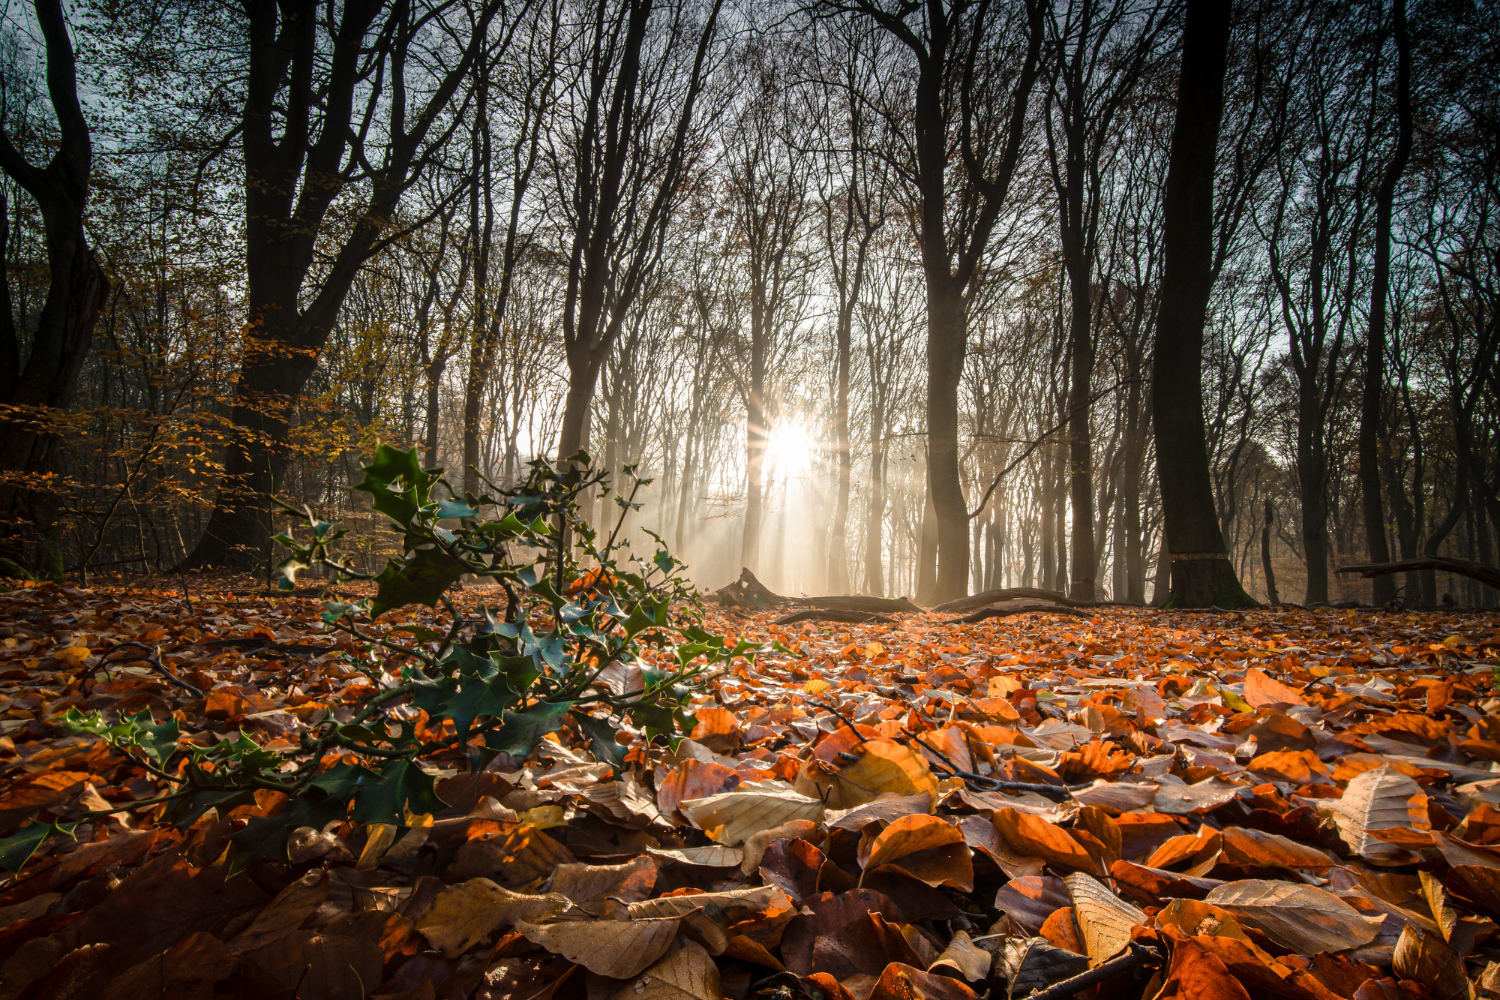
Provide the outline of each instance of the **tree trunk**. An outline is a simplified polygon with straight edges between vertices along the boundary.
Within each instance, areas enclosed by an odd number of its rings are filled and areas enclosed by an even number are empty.
[[[1381,178],[1377,195],[1375,245],[1368,332],[1365,349],[1359,442],[1359,473],[1368,553],[1372,563],[1386,563],[1390,558],[1382,499],[1379,453],[1382,405],[1384,392],[1387,301],[1389,297],[1392,215],[1396,189],[1410,156],[1413,143],[1413,116],[1410,95],[1411,58],[1406,21],[1405,0],[1393,0],[1393,32],[1398,58],[1395,102],[1398,120],[1397,147]],[[1374,605],[1383,606],[1395,598],[1394,578],[1382,574],[1372,581]]]
[[[1300,399],[1296,447],[1296,465],[1302,521],[1301,528],[1307,580],[1303,602],[1309,605],[1328,602],[1327,509],[1325,496],[1326,474],[1326,460],[1321,441],[1320,418],[1315,385],[1304,381]]]
[[[425,412],[426,421],[424,451],[424,466],[429,469],[437,467],[439,459],[440,401],[441,380],[446,366],[445,361],[435,361],[425,369],[427,384]]]
[[[835,446],[837,453],[837,477],[828,551],[828,589],[834,593],[846,593],[849,589],[847,530],[852,459],[850,447],[849,418],[849,381],[852,344],[852,304],[840,306],[837,328],[837,364],[835,402]]]
[[[747,403],[746,436],[747,475],[747,494],[741,552],[741,564],[754,570],[759,568],[760,536],[764,514],[764,492],[763,473],[768,431],[761,391],[758,387],[751,390]]]
[[[1214,169],[1223,105],[1223,90],[1230,30],[1230,0],[1187,0],[1182,65],[1163,206],[1163,270],[1153,362],[1153,419],[1164,516],[1164,532],[1171,554],[1171,606],[1242,606],[1255,603],[1243,591],[1226,552],[1214,504],[1202,404],[1202,349],[1207,307],[1212,287]]]
[[[1094,351],[1090,326],[1091,300],[1087,270],[1075,275],[1070,267],[1071,313],[1070,323],[1069,450],[1069,467],[1068,476],[1071,505],[1071,556],[1070,595],[1074,600],[1090,602],[1095,600],[1095,550],[1092,440],[1090,422],[1090,395],[1094,364]]]
[[[1263,525],[1261,530],[1260,549],[1262,567],[1266,582],[1267,601],[1273,606],[1281,604],[1281,600],[1277,588],[1271,558],[1271,526],[1274,519],[1274,507],[1271,501],[1267,500],[1265,505]]]
[[[884,416],[882,407],[872,407],[871,422],[870,483],[865,532],[865,591],[869,596],[884,597],[884,587],[882,530],[885,504],[884,472],[885,444],[882,433]]]
[[[941,274],[928,273],[928,384],[926,401],[928,490],[937,539],[937,570],[930,599],[939,603],[967,595],[969,583],[969,520],[959,467],[958,420],[958,393],[966,351],[966,305],[961,291],[947,273],[945,263]]]
[[[22,368],[19,339],[11,315],[7,273],[0,266],[0,282],[4,282],[4,321],[0,328],[0,402],[20,409],[11,414],[21,419],[0,419],[0,470],[33,474],[56,470],[57,463],[52,411],[71,407],[99,314],[108,295],[109,283],[83,232],[83,215],[89,192],[92,152],[89,130],[78,101],[74,52],[59,0],[35,0],[34,11],[45,42],[47,89],[59,130],[56,151],[44,168],[32,165],[14,147],[7,132],[0,127],[0,168],[35,200],[42,216],[49,277],[47,292],[32,337],[30,354]],[[27,490],[24,484],[0,489],[0,513],[8,521],[30,521],[43,538],[40,567],[45,575],[61,575],[61,554],[56,523],[57,499],[53,490]],[[22,556],[23,543],[19,537],[4,547],[12,556]],[[8,238],[0,241],[0,256],[6,252]]]

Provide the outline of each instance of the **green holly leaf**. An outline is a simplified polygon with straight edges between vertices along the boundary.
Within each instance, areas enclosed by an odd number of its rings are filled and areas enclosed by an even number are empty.
[[[565,701],[556,703],[540,702],[518,711],[508,711],[504,713],[502,726],[488,734],[484,745],[491,751],[497,753],[508,753],[518,757],[523,757],[531,753],[541,742],[545,736],[561,728],[565,715],[575,702]]]
[[[61,833],[71,837],[77,824],[59,824],[55,822],[42,823],[34,818],[30,823],[8,837],[0,838],[0,867],[17,874],[40,845],[50,836],[55,833]]]
[[[591,750],[598,761],[610,764],[617,768],[622,768],[627,750],[613,739],[619,727],[613,720],[599,718],[574,711],[573,717],[581,729],[589,738]]]
[[[439,548],[418,548],[402,561],[390,560],[376,580],[378,589],[370,610],[372,618],[377,618],[386,611],[412,604],[420,604],[435,607],[445,592],[468,571],[464,564]]]
[[[356,790],[353,817],[356,821],[404,825],[406,811],[416,814],[433,813],[443,810],[446,806],[434,791],[434,779],[413,760],[392,760],[380,770],[378,780]]]

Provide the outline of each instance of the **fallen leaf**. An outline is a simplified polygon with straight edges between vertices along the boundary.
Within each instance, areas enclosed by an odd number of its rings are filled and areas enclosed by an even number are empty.
[[[1265,880],[1244,880],[1225,884],[1210,892],[1205,900],[1226,910],[1245,926],[1261,931],[1280,946],[1301,954],[1340,951],[1361,946],[1375,939],[1383,922],[1382,918],[1365,916],[1332,893],[1312,886]]]
[[[1432,990],[1439,1000],[1469,1000],[1472,993],[1462,960],[1449,944],[1436,935],[1422,932],[1408,924],[1402,931],[1396,944],[1392,962],[1392,971],[1402,978],[1422,983]]]
[[[682,801],[678,809],[710,838],[728,846],[740,845],[756,832],[773,828],[792,820],[801,819],[817,822],[822,819],[824,808],[822,801],[798,793],[782,781],[746,782],[730,792]]]
[[[677,934],[681,921],[675,917],[644,917],[624,920],[573,920],[540,925],[518,920],[515,926],[528,940],[579,965],[598,975],[618,979],[629,979],[637,976],[666,954]]]
[[[621,985],[611,996],[620,1000],[720,1000],[722,993],[719,970],[713,959],[701,945],[687,938],[679,938],[670,944],[665,954],[631,982]]]
[[[927,814],[902,816],[890,824],[873,839],[861,844],[859,858],[862,870],[894,870],[935,886],[945,885],[966,892],[973,890],[973,871],[971,854],[960,831],[946,820]]]
[[[485,878],[474,878],[460,884],[442,888],[416,926],[432,946],[450,958],[460,955],[503,924],[544,920],[565,912],[569,907],[570,901],[560,894],[530,895],[513,892]]]
[[[1146,923],[1146,914],[1138,908],[1120,899],[1096,879],[1085,873],[1075,872],[1065,877],[1064,881],[1071,899],[1076,921],[1091,964],[1097,966],[1125,949],[1131,939],[1131,927]]]
[[[1350,780],[1341,798],[1319,801],[1319,808],[1334,821],[1342,840],[1359,856],[1375,862],[1399,862],[1405,858],[1405,851],[1372,835],[1373,832],[1397,829],[1424,831],[1432,829],[1428,814],[1428,797],[1414,780],[1387,767],[1361,773]]]
[[[982,950],[973,943],[967,932],[958,930],[945,948],[929,966],[928,971],[932,971],[940,966],[954,970],[969,982],[983,982],[987,980],[995,957],[991,952]]]

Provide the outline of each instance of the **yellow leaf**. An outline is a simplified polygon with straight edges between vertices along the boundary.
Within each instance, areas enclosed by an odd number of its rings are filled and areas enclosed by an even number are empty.
[[[838,771],[837,777],[840,797],[839,806],[846,809],[871,801],[887,791],[907,796],[921,792],[936,795],[938,784],[925,760],[903,745],[887,740],[870,740],[861,745],[864,751],[859,760]]]
[[[79,667],[93,653],[87,646],[75,645],[53,651],[52,656],[56,659],[72,667]]]
[[[546,829],[566,826],[565,812],[562,806],[553,804],[536,807],[518,814],[518,819],[520,823],[540,829]]]
[[[865,646],[864,652],[867,658],[873,658],[880,655],[886,651],[882,644],[876,641],[872,641]]]
[[[827,691],[833,686],[827,681],[819,678],[815,678],[806,682],[803,688],[804,693],[815,696]]]

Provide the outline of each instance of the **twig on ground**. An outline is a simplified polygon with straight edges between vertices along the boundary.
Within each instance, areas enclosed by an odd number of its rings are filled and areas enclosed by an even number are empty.
[[[161,652],[159,646],[153,647],[141,642],[131,640],[119,642],[104,653],[104,662],[108,662],[108,657],[116,651],[128,647],[133,647],[148,651],[151,655],[142,657],[154,670],[170,682],[190,692],[197,697],[204,697],[204,692],[194,685],[176,676],[165,667],[160,658]]]

